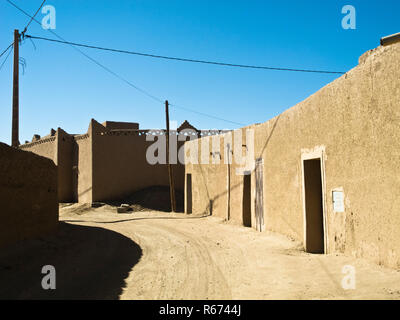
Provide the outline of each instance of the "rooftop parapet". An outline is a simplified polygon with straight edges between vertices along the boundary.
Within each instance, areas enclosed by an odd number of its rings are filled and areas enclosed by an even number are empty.
[[[396,34],[391,35],[381,38],[380,43],[383,46],[390,45],[397,42],[400,42],[400,33],[396,33]]]
[[[106,128],[111,130],[126,129],[139,129],[139,123],[127,122],[120,122],[110,121],[106,121],[101,124]]]

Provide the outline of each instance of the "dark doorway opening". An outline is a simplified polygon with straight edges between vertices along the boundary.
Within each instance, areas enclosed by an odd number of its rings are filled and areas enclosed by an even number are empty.
[[[306,251],[310,253],[324,253],[324,225],[323,202],[322,177],[321,174],[321,160],[319,159],[304,160],[304,180],[305,202],[305,213],[306,227],[305,231],[306,233],[305,242]]]
[[[192,176],[191,174],[187,174],[186,177],[186,212],[187,214],[191,214],[192,212]]]
[[[242,208],[243,212],[242,213],[243,225],[246,227],[251,227],[251,176],[249,173],[248,175],[244,175],[243,182],[243,195]]]
[[[255,226],[257,231],[263,231],[264,225],[264,217],[263,194],[263,162],[262,158],[256,160],[255,169],[255,186],[256,184],[255,193]]]

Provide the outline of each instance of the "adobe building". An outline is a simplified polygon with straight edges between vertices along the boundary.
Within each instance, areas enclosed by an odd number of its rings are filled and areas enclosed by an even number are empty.
[[[20,149],[32,152],[50,159],[57,165],[58,173],[58,194],[59,202],[71,202],[90,203],[100,201],[118,200],[140,190],[155,186],[169,186],[168,168],[166,164],[150,164],[146,158],[146,151],[160,137],[165,135],[165,130],[141,130],[138,123],[116,122],[106,121],[102,125],[92,118],[87,133],[79,135],[75,134],[69,134],[60,128],[56,131],[52,129],[50,135],[43,137],[34,134],[32,142],[21,145]],[[184,140],[196,138],[202,133],[185,121],[177,130],[171,132],[171,148],[174,140],[172,136],[176,136],[178,150],[183,145]],[[183,191],[184,183],[184,165],[178,162],[172,165],[174,175],[175,189]],[[146,139],[151,135],[152,139]]]
[[[206,137],[185,143],[186,164],[185,169],[185,209],[187,213],[208,213],[261,231],[268,230],[280,233],[302,242],[307,252],[318,253],[341,253],[370,259],[380,264],[400,269],[400,41],[383,41],[383,45],[362,55],[359,60],[359,65],[300,103],[265,123],[253,125],[222,135],[219,144],[219,152],[199,153],[199,157],[209,158],[209,164],[190,164],[190,150],[204,143],[211,150],[214,137]],[[249,174],[241,175],[235,171],[240,167],[234,161],[229,165],[228,156],[236,151],[245,152],[249,142],[245,139],[247,129],[254,130],[254,157],[246,165]],[[228,151],[224,138],[228,139],[238,131],[242,131],[242,145],[231,144]],[[213,163],[216,157],[220,159],[220,163]]]
[[[1,204],[0,213],[0,248],[22,240],[48,235],[56,232],[58,224],[57,178],[57,169],[53,162],[43,157],[11,147],[0,142],[0,200]]]

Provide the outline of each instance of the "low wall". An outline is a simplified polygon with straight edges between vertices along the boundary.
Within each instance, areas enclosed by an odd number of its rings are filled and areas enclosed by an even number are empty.
[[[0,247],[18,241],[30,238],[42,236],[56,231],[58,223],[57,177],[57,169],[52,160],[50,160],[32,153],[19,150],[0,143],[0,217],[1,221],[0,226]]]

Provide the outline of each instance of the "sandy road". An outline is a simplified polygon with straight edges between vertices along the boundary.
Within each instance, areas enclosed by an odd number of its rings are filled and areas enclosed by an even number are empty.
[[[400,272],[378,266],[363,260],[339,255],[313,255],[305,253],[299,244],[282,236],[270,233],[259,233],[251,229],[228,224],[216,218],[190,216],[157,212],[144,212],[125,215],[116,214],[114,209],[106,206],[77,215],[71,208],[62,208],[60,219],[74,225],[102,228],[116,232],[134,241],[143,250],[140,260],[131,268],[124,280],[124,284],[118,298],[123,299],[400,299]],[[356,273],[356,288],[352,290],[344,290],[341,285],[343,277],[342,268],[346,265],[354,266]],[[109,271],[114,267],[109,264]]]

